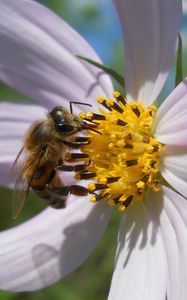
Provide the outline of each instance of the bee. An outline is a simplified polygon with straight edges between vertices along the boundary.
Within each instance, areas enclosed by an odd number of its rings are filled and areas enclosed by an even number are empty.
[[[54,107],[47,115],[46,119],[37,122],[32,125],[25,137],[23,146],[16,158],[13,167],[15,167],[23,154],[23,159],[20,174],[15,185],[15,193],[13,199],[13,217],[17,218],[22,209],[27,198],[30,188],[41,198],[45,200],[48,205],[57,209],[65,207],[67,197],[70,193],[79,196],[84,196],[88,194],[87,188],[77,185],[73,185],[65,186],[57,170],[66,171],[83,171],[85,167],[85,164],[68,165],[64,164],[65,154],[67,147],[75,148],[79,148],[88,141],[88,137],[78,137],[75,133],[88,129],[97,132],[90,124],[86,123],[79,117],[72,113],[72,103],[85,104],[78,102],[70,102],[70,113],[61,106]],[[76,154],[81,157],[81,153]]]

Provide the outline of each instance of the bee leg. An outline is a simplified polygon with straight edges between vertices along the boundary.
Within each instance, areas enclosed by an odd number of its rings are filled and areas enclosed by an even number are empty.
[[[77,149],[81,148],[81,147],[89,144],[89,142],[84,143],[80,143],[65,141],[63,141],[63,144],[73,149]]]
[[[50,174],[47,180],[46,185],[49,185],[54,178],[56,174],[56,169],[53,169]]]
[[[64,144],[67,146],[72,148],[73,149],[78,149],[85,145],[88,145],[90,142],[89,141],[85,142],[75,142],[63,141],[63,145]]]
[[[76,185],[72,185],[70,186],[66,186],[51,188],[49,188],[51,192],[52,192],[58,195],[65,196],[67,197],[70,193],[71,194],[78,196],[85,196],[89,193],[88,192],[87,188],[86,188],[82,186]]]
[[[56,167],[56,169],[61,171],[65,171],[74,172],[72,171],[76,172],[80,172],[85,170],[87,166],[86,164],[80,164],[78,165],[60,165]]]
[[[88,195],[88,189],[82,186],[76,185],[71,185],[70,188],[72,194],[78,196],[84,196]]]
[[[90,138],[88,137],[84,137],[76,136],[75,138],[74,136],[73,142],[78,143],[83,142],[81,143],[90,142]]]

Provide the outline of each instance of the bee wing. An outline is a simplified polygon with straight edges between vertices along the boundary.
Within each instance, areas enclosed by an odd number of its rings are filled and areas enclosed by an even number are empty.
[[[28,164],[26,166],[22,167],[18,177],[16,181],[14,193],[13,192],[12,206],[13,218],[15,219],[18,217],[22,210],[27,199],[31,184],[32,181],[34,176],[42,157],[43,153],[42,153],[38,156],[37,160],[37,164],[35,158]],[[32,164],[35,164],[35,168],[33,168],[33,171],[30,179],[29,182],[26,183],[24,179],[23,178],[23,174],[26,170],[32,166]],[[13,171],[16,171],[20,161],[21,157],[24,152],[24,147],[23,147],[18,154],[12,167]]]
[[[20,179],[15,188],[15,190],[13,194],[12,205],[12,210],[13,218],[16,219],[18,217],[22,210],[26,201],[28,194],[30,186],[27,183],[27,187],[23,186],[24,182],[23,184],[22,179],[21,181]]]
[[[24,147],[22,147],[17,156],[15,160],[11,169],[11,170],[14,175],[18,173],[18,169],[22,168],[19,170],[19,174],[16,181],[13,195],[12,204],[12,210],[13,218],[16,219],[20,213],[22,209],[27,198],[28,192],[28,183],[27,185],[25,181],[24,183],[23,176],[24,168],[23,168],[21,160],[24,153]]]

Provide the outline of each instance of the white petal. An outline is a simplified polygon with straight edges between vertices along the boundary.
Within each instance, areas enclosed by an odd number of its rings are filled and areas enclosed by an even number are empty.
[[[107,225],[111,215],[111,208],[103,202],[93,206],[86,197],[78,198],[74,197],[74,202],[64,209],[58,210],[49,208],[39,215],[24,224],[9,230],[0,233],[0,289],[12,291],[28,291],[40,289],[53,283],[65,276],[83,263],[94,249],[102,235]]]
[[[159,216],[160,228],[165,248],[167,260],[168,275],[167,284],[167,299],[172,300],[180,299],[181,300],[186,300],[187,290],[187,257],[186,253],[187,245],[187,203],[185,199],[173,191],[166,187],[163,187],[164,196],[163,198],[163,202],[156,197],[153,198],[152,201],[147,204],[149,206],[149,210],[154,216],[156,212]]]
[[[114,2],[118,11],[124,35],[125,47],[125,76],[127,93],[127,97],[131,100],[143,100],[148,105],[154,102],[158,96],[166,80],[173,58],[176,44],[177,32],[179,31],[180,27],[182,11],[182,5],[180,0],[156,0],[142,1],[136,0],[132,1],[128,0],[114,0]]]
[[[159,142],[166,144],[183,146],[187,146],[187,78],[183,82],[178,85],[175,89],[166,99],[161,105],[156,113],[154,125],[155,130],[154,135]]]
[[[142,202],[128,209],[122,218],[118,240],[118,245],[116,257],[116,264],[112,280],[111,288],[109,296],[109,300],[119,300],[123,299],[130,300],[135,300],[139,299],[144,300],[165,300],[166,294],[166,267],[165,254],[163,246],[163,242],[160,236],[159,224],[158,224],[157,220],[152,219],[149,212]],[[148,201],[152,201],[152,194],[150,192]]]
[[[28,129],[34,121],[39,120],[45,118],[45,109],[40,106],[35,105],[17,104],[2,102],[0,104],[0,185],[11,186],[15,180],[12,176],[11,172],[11,168],[16,157],[22,146],[23,137],[26,133]]]
[[[46,106],[50,108],[57,104],[62,104],[63,99],[67,99],[65,105],[68,105],[67,100],[75,100],[89,103],[93,102],[98,95],[111,95],[112,89],[112,84],[108,76],[95,67],[75,57],[78,54],[99,61],[98,57],[85,40],[68,25],[51,11],[43,6],[31,0],[21,0],[17,1],[11,0],[0,0],[0,79]]]
[[[177,191],[184,196],[187,197],[187,147],[178,147],[166,146],[163,152],[163,154],[161,160],[161,173],[162,175],[169,184]]]

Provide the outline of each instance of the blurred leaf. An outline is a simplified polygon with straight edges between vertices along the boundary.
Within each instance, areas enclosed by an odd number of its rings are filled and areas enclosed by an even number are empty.
[[[17,100],[21,100],[19,101],[24,100],[29,98],[25,96],[13,89],[9,87],[2,82],[0,82],[0,101],[6,101],[10,100],[11,102]]]
[[[52,10],[58,15],[62,17],[63,17],[66,9],[65,8],[67,0],[36,0],[39,2],[44,5],[49,7]]]
[[[83,6],[83,8],[81,12],[84,16],[85,19],[87,19],[87,21],[90,21],[90,19],[96,19],[98,15],[101,12],[98,10],[98,6],[93,3],[88,3],[88,4]]]
[[[183,79],[182,61],[182,39],[180,33],[178,33],[178,43],[176,59],[176,69],[175,82],[175,86],[177,86]]]
[[[52,0],[47,0],[47,4],[51,9],[57,13],[62,10],[63,2],[65,1],[61,0],[54,0],[56,1]],[[46,1],[43,1],[43,3],[46,3]]]
[[[13,299],[13,298],[15,294],[14,293],[1,291],[0,294],[0,300],[6,300]]]
[[[124,89],[124,78],[114,70],[107,66],[99,63],[88,58],[82,56],[76,55],[76,57],[89,63],[102,70],[113,77]]]

